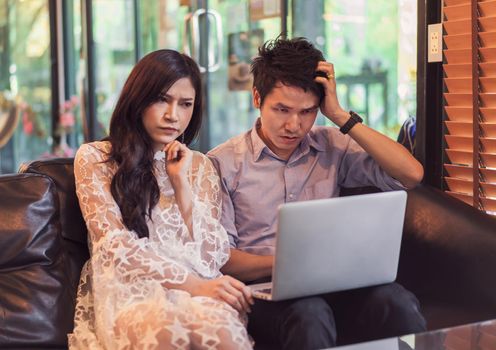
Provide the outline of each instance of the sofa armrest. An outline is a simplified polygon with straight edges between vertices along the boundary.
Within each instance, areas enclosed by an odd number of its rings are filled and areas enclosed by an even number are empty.
[[[62,239],[60,229],[59,204],[56,189],[52,180],[46,176],[35,174],[0,175],[0,342],[0,349],[24,347],[33,348],[44,347],[59,348],[67,345],[67,333],[72,330],[75,305],[68,276],[66,255],[62,247]]]
[[[487,308],[496,308],[496,280],[494,270],[496,266],[496,218],[487,215],[437,189],[427,186],[421,186],[409,191],[405,220],[403,240],[398,276],[398,281],[418,295],[420,299],[425,298],[454,301],[458,303],[466,303]]]

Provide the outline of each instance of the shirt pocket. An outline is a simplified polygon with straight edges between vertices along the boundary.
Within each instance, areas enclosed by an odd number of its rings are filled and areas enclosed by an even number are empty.
[[[333,197],[333,187],[332,180],[327,179],[317,182],[311,186],[305,187],[303,193],[304,200],[322,199],[329,198]]]

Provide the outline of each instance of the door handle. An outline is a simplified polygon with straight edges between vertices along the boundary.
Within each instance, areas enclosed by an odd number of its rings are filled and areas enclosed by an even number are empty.
[[[209,28],[215,28],[215,43],[213,40],[209,40],[208,56],[209,58],[209,65],[208,67],[210,72],[215,72],[220,68],[222,61],[223,37],[222,24],[222,20],[220,15],[217,11],[213,10],[208,10],[207,15],[212,18],[212,26],[209,26]],[[216,50],[212,47],[216,44]]]
[[[183,40],[183,51],[197,62],[201,73],[207,72],[207,68],[211,72],[217,71],[220,67],[222,60],[222,41],[223,37],[222,26],[222,21],[218,12],[213,10],[198,9],[195,12],[187,14],[184,21]],[[209,28],[215,28],[215,36],[216,40],[208,40],[208,50],[207,55],[208,59],[208,63],[207,67],[203,66],[200,62],[200,45],[201,45],[199,20],[201,16],[207,16],[206,18],[209,22]],[[214,49],[214,45],[216,45],[216,50]]]

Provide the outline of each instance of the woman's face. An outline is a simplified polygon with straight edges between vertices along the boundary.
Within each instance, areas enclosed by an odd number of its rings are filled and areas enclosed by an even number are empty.
[[[145,129],[152,140],[154,147],[154,151],[162,150],[164,146],[179,137],[186,129],[189,124],[193,113],[195,96],[195,90],[189,78],[181,78],[174,83],[168,90],[161,93],[159,100],[145,109],[143,117],[143,124]]]

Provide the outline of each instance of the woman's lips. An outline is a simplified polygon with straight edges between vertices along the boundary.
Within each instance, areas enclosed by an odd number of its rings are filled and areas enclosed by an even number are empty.
[[[164,127],[166,128],[161,128],[159,129],[166,133],[174,133],[178,132],[178,129],[169,127]]]

